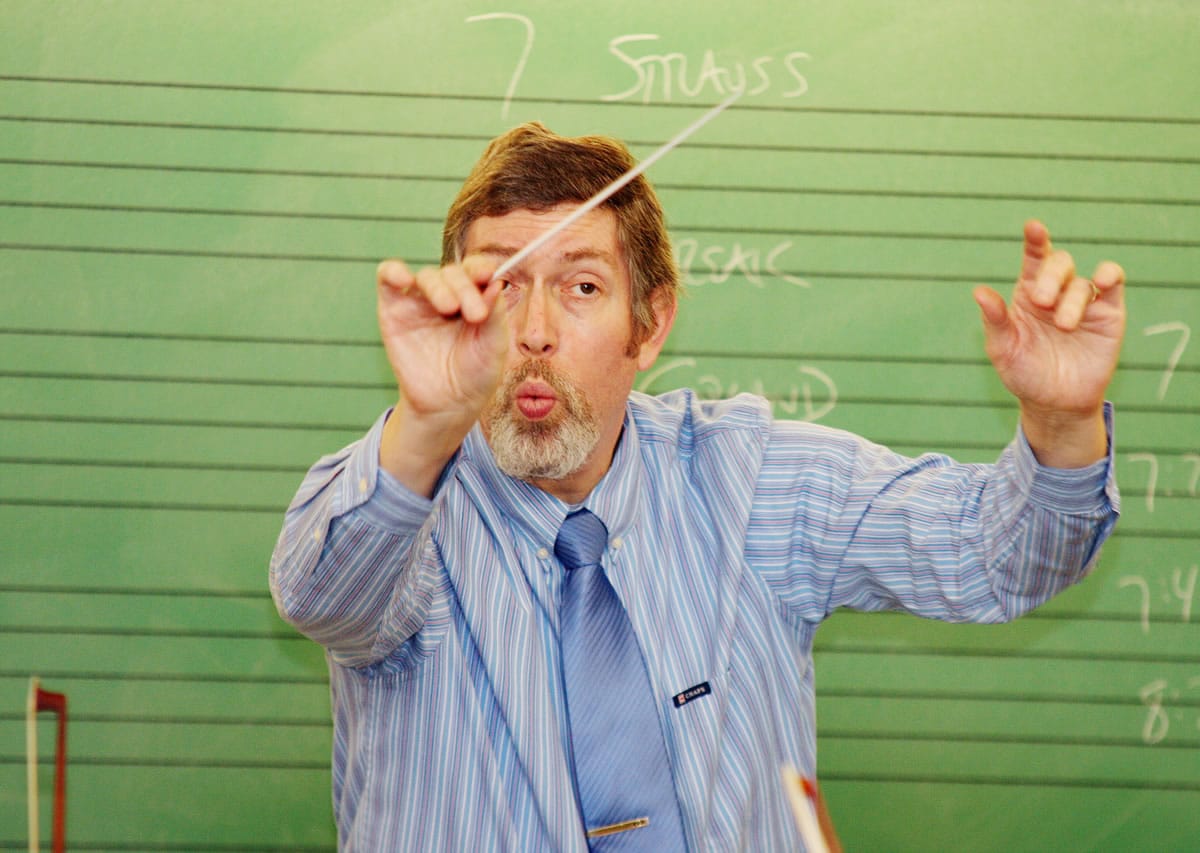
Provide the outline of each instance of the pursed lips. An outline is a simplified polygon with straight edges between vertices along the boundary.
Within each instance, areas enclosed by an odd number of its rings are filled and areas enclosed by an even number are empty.
[[[557,401],[557,394],[551,386],[543,381],[531,379],[521,383],[518,387],[516,393],[516,405],[521,414],[531,420],[539,420],[545,417],[550,413]]]

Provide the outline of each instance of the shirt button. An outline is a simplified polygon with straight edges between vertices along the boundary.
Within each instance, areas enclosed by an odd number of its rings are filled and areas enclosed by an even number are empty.
[[[364,477],[358,482],[359,491],[361,494],[365,494],[368,492],[369,486],[367,479]]]
[[[321,539],[321,532],[319,528],[313,530],[312,537],[315,542],[319,542]]]
[[[623,539],[618,536],[614,536],[611,541],[611,545],[613,549],[620,549],[623,545]]]
[[[548,559],[550,553],[548,549],[542,546],[537,552],[537,557],[542,560]]]

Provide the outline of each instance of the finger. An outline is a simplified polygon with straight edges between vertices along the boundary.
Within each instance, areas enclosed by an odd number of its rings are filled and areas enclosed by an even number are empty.
[[[1071,255],[1064,251],[1054,251],[1043,261],[1028,291],[1030,298],[1037,307],[1049,310],[1055,307],[1065,289],[1075,277],[1075,264]]]
[[[973,296],[981,311],[981,317],[983,324],[988,352],[999,352],[1007,348],[1009,336],[1013,333],[1007,305],[1003,297],[992,288],[980,284],[973,292]]]
[[[1063,294],[1055,309],[1054,320],[1056,327],[1063,331],[1072,331],[1078,327],[1089,305],[1095,300],[1098,290],[1090,280],[1079,277],[1075,277],[1063,290]]]
[[[1114,291],[1118,291],[1125,283],[1125,272],[1121,266],[1114,262],[1104,261],[1097,266],[1092,279],[1100,294],[1100,298],[1104,298]]]
[[[465,272],[472,280],[476,282],[481,290],[489,284],[495,271],[499,266],[499,260],[491,255],[467,255],[463,262],[462,266]]]
[[[503,291],[504,285],[503,281],[499,280],[489,280],[481,293],[481,297],[488,311],[493,314],[499,311],[502,311],[505,304],[499,297]]]
[[[459,313],[461,309],[461,303],[455,290],[445,279],[445,269],[429,267],[420,270],[416,276],[416,282],[421,292],[432,307],[440,314],[447,317],[451,317]]]
[[[465,274],[473,283],[485,312],[480,319],[488,316],[488,312],[492,311],[503,288],[503,281],[493,280],[493,275],[500,263],[495,257],[483,255],[469,255],[464,260],[462,266]]]
[[[1045,225],[1037,220],[1028,220],[1024,226],[1024,249],[1020,281],[1033,283],[1044,261],[1053,252],[1049,232]]]
[[[481,295],[494,294],[504,282],[493,282],[492,278],[500,264],[499,259],[485,254],[470,254],[463,259],[462,266],[463,272],[475,283],[475,287]],[[488,304],[486,298],[484,304]]]
[[[462,316],[468,323],[478,323],[484,321],[488,315],[488,309],[481,296],[479,285],[461,266],[452,266],[441,269],[442,280],[445,286],[454,293],[459,305]]]
[[[380,286],[402,291],[412,287],[415,283],[415,278],[407,267],[402,261],[395,259],[389,259],[381,262],[377,268],[377,282]]]

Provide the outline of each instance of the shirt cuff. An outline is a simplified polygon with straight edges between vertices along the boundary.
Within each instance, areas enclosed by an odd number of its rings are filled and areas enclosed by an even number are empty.
[[[1115,480],[1115,454],[1113,405],[1106,401],[1103,412],[1107,436],[1107,456],[1086,467],[1070,469],[1046,467],[1038,462],[1022,429],[1018,425],[1018,437],[1014,443],[1018,477],[1027,486],[1030,502],[1050,509],[1071,514],[1088,515],[1112,510],[1119,511],[1119,496]]]
[[[432,511],[433,501],[408,489],[379,465],[379,454],[384,424],[391,413],[390,409],[383,413],[363,439],[354,449],[346,464],[346,476],[343,480],[343,505],[347,507],[347,518],[354,518],[374,527],[393,531],[419,528]]]

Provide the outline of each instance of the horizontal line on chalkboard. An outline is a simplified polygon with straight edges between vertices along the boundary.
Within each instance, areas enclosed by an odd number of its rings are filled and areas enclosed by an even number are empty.
[[[146,205],[124,205],[8,200],[0,199],[0,207],[6,207],[30,209],[68,210],[89,212],[208,216],[323,220],[364,222],[429,224],[440,226],[442,220],[432,217],[404,216],[400,215],[268,210],[206,208],[198,207],[169,207]],[[1200,204],[1199,200],[1188,204]]]
[[[1028,788],[1071,788],[1176,791],[1200,791],[1200,782],[1170,782],[1155,780],[1067,778],[1053,778],[1025,776],[928,774],[870,773],[824,771],[821,775],[822,782],[847,782],[1005,786]]]
[[[226,462],[202,463],[190,461],[162,460],[92,459],[88,458],[0,456],[0,465],[26,465],[77,468],[88,467],[133,470],[193,471],[239,473],[279,473],[300,476],[308,469],[302,465],[279,465]],[[931,446],[908,439],[877,437],[877,441],[900,452],[915,455],[925,452],[936,452],[952,454],[967,451],[999,453],[1008,442],[939,441]],[[1132,445],[1122,451],[1127,454],[1146,452],[1159,454],[1179,452],[1185,448],[1144,447]],[[1196,493],[1163,494],[1164,499],[1187,500],[1200,498]],[[1121,491],[1128,498],[1145,498],[1148,490],[1127,488]],[[1118,527],[1118,534],[1126,531]],[[268,508],[259,508],[254,511],[263,511]]]
[[[325,672],[319,677],[274,676],[268,674],[246,675],[223,673],[184,673],[121,671],[63,670],[39,669],[36,674],[46,682],[52,679],[120,682],[125,681],[212,684],[251,684],[278,685],[328,685],[328,676]],[[15,670],[0,670],[0,678],[15,678],[27,680],[32,673],[27,669]]]
[[[733,185],[677,183],[665,181],[654,183],[658,191],[740,193],[946,200],[1048,202],[1193,207],[1200,201],[1180,198],[1113,196],[1092,196],[1084,194],[1033,194],[923,190],[914,191],[855,188],[849,189],[740,184]],[[460,184],[464,176],[411,173],[281,169],[258,167],[210,166],[182,164],[128,163],[105,161],[79,161],[0,158],[0,165],[184,173],[221,174],[332,179],[405,181]],[[442,218],[397,215],[204,208],[165,208],[156,206],[98,205],[78,203],[5,200],[0,205],[14,207],[37,207],[137,213],[294,218],[411,223],[441,225]],[[672,225],[672,230],[688,230],[685,226]],[[988,238],[1012,241],[1010,235],[1002,238]],[[699,227],[694,230],[723,230]],[[1066,241],[1079,242],[1068,235]]]
[[[127,597],[159,597],[216,599],[231,598],[270,599],[270,590],[233,592],[217,590],[122,587],[80,586],[63,584],[42,585],[0,584],[0,594],[65,595],[107,595]],[[227,631],[212,629],[154,629],[6,624],[0,626],[0,633],[106,634],[128,632],[132,635],[163,636],[210,636],[216,638],[258,639],[297,639],[301,636],[290,630],[266,631]],[[1050,614],[1036,611],[1022,616],[1023,621],[1063,621],[1075,624],[1086,623],[1142,624],[1154,626],[1190,625],[1188,621],[1172,616],[1148,616],[1138,613],[1099,613],[1086,611],[1058,612]],[[882,619],[894,614],[871,614],[871,619]],[[824,651],[824,647],[818,645],[817,650]]]
[[[998,703],[1029,705],[1085,705],[1109,707],[1144,708],[1145,704],[1139,696],[1044,693],[990,691],[885,689],[881,688],[823,688],[818,691],[818,700],[857,699],[876,701],[980,702],[992,705]],[[73,719],[86,719],[97,722],[199,723],[239,725],[329,725],[328,718],[296,719],[253,718],[174,715],[90,715],[73,715]],[[1200,707],[1200,697],[1179,696],[1170,700],[1173,708],[1189,709]],[[17,712],[0,714],[0,720],[16,720],[24,718],[24,714]],[[29,673],[22,673],[18,676],[7,676],[25,681]],[[314,683],[309,686],[324,686],[324,682]]]
[[[57,595],[72,594],[93,596],[98,595],[107,595],[137,597],[156,597],[223,599],[233,598],[246,599],[271,599],[271,592],[265,588],[235,590],[210,588],[183,587],[179,588],[163,587],[132,587],[66,584],[22,584],[0,583],[0,593],[20,593]]]
[[[201,216],[293,219],[328,221],[374,222],[391,224],[402,223],[436,225],[440,226],[440,220],[430,217],[377,214],[231,209],[188,207],[173,208],[143,205],[108,205],[83,203],[31,202],[23,201],[0,200],[0,207],[128,214],[196,215]],[[1199,200],[1188,203],[1188,205],[1200,204]]]
[[[660,355],[660,359],[672,357],[713,358],[725,360],[745,360],[750,361],[791,360],[879,364],[908,364],[920,366],[955,366],[991,368],[991,363],[985,356],[959,357],[925,355],[921,356],[883,353],[875,354],[809,351],[781,352],[748,352],[735,350],[695,349],[678,350],[666,348]],[[1158,362],[1145,362],[1121,361],[1118,372],[1144,371],[1161,375],[1164,366]],[[1176,364],[1175,372],[1200,372],[1200,362],[1195,365]],[[0,335],[6,334],[6,330],[0,327]],[[43,334],[54,335],[53,330]]]
[[[0,327],[0,335],[64,337],[80,337],[106,339],[243,344],[263,344],[289,346],[338,346],[375,349],[382,347],[378,337],[350,339],[252,335],[208,334],[175,332],[17,327]]]
[[[876,701],[961,702],[1024,704],[1103,705],[1101,707],[1146,708],[1139,696],[1099,696],[1082,693],[1067,695],[1060,693],[1015,693],[1011,691],[965,691],[860,689],[837,689],[831,687],[817,692],[818,701],[843,698]],[[307,719],[281,719],[277,717],[252,717],[196,715],[74,714],[71,719],[98,722],[156,723],[164,725],[267,726],[296,726],[329,727],[329,717],[311,717]],[[1185,709],[1200,708],[1200,698],[1177,697],[1171,699],[1171,707]],[[24,720],[24,714],[13,711],[0,715],[0,721]],[[942,739],[945,735],[937,734],[924,737]],[[980,739],[966,736],[949,740]],[[894,735],[907,740],[909,735]],[[20,679],[28,678],[28,674],[21,674]],[[844,733],[844,737],[851,737],[850,733]],[[827,732],[823,727],[820,735]]]
[[[286,853],[335,853],[335,847],[330,845],[278,844],[265,843],[257,839],[250,842],[223,844],[204,841],[190,841],[182,843],[147,841],[143,838],[132,840],[113,839],[97,841],[80,841],[77,834],[73,834],[70,843],[70,850],[89,851],[100,851],[104,853],[200,853]],[[0,839],[0,850],[27,850],[27,841]]]
[[[1046,203],[1196,207],[1198,200],[1124,196],[1120,197],[1073,195],[1015,194],[983,192],[920,191],[840,189],[823,189],[799,187],[783,187],[700,185],[658,183],[655,187],[660,191],[711,192],[749,194],[774,194],[804,196],[828,196],[844,198],[876,198],[948,201]],[[787,232],[803,235],[808,232],[777,228],[773,229],[692,226],[672,221],[671,231],[697,231],[719,233],[753,233],[776,234]],[[1095,241],[1103,244],[1120,242],[1118,237],[1111,240],[1101,238]],[[1063,243],[1079,243],[1079,239],[1069,236],[1063,238]],[[987,240],[1000,240],[1005,238],[998,236]]]
[[[1163,616],[1148,616],[1139,612],[1098,612],[1082,610],[1049,610],[1042,609],[1027,613],[1020,617],[1024,621],[1062,621],[1074,624],[1082,622],[1123,623],[1136,623],[1150,625],[1171,625],[1188,624],[1188,622],[1177,617]],[[1124,490],[1121,495],[1129,495]]]
[[[134,724],[139,725],[193,725],[302,728],[330,728],[333,724],[329,717],[305,719],[270,717],[228,717],[193,715],[163,715],[107,714],[83,713],[71,712],[70,723]],[[0,713],[0,721],[12,722],[25,720],[25,713]]]
[[[229,260],[256,260],[302,262],[337,263],[368,265],[373,269],[379,262],[379,257],[293,254],[179,249],[0,242],[0,250],[78,253],[162,257],[178,257]],[[986,274],[976,275],[921,274],[860,271],[814,271],[785,269],[777,272],[817,280],[822,278],[878,282],[900,282],[966,284],[1008,284],[1011,276]],[[1136,286],[1140,290],[1156,289],[1185,290],[1200,289],[1200,281],[1190,282],[1139,279]],[[410,267],[437,264],[437,259],[409,258]],[[1087,242],[1105,243],[1102,237]],[[998,236],[997,240],[1012,241]]]
[[[1071,777],[962,775],[946,774],[884,774],[856,773],[848,775],[860,780],[920,782],[951,782],[959,784],[986,784],[1049,787],[1097,788],[1179,791],[1200,791],[1200,781],[1176,781]],[[315,761],[282,761],[231,759],[201,759],[89,756],[73,754],[69,757],[72,767],[108,767],[178,769],[314,771],[330,772],[329,759]],[[0,755],[0,765],[25,765],[25,755]],[[833,772],[824,772],[822,781],[845,780],[846,776]],[[40,764],[53,766],[54,757],[49,755],[40,758]]]
[[[937,149],[729,142],[684,141],[678,148],[699,150],[834,154],[841,155],[949,157],[969,158],[1131,163],[1140,164],[1200,165],[1200,158],[1143,154],[1110,154],[1091,152],[997,151],[968,149]],[[98,127],[328,136],[354,138],[404,139],[439,142],[465,141],[483,145],[491,141],[491,135],[476,133],[435,133],[393,130],[251,125],[243,124],[183,122],[18,115],[0,115],[0,121]],[[630,148],[660,146],[663,140],[623,139]]]
[[[231,387],[330,389],[346,390],[390,391],[395,388],[391,382],[364,382],[344,380],[294,380],[274,378],[221,377],[139,374],[112,374],[57,371],[0,371],[0,378],[41,381],[68,381],[192,385]],[[915,406],[932,409],[949,407],[1009,411],[1013,408],[1013,401],[954,398],[910,398],[842,395],[837,400],[839,406],[867,406],[888,407]],[[1121,403],[1121,412],[1128,413],[1191,416],[1200,414],[1200,407],[1184,407],[1180,405]],[[787,393],[764,389],[761,393],[770,402],[796,402]],[[801,356],[780,356],[784,360],[795,360]],[[657,388],[653,383],[648,390],[653,394]]]
[[[302,475],[309,469],[302,465],[265,464],[257,463],[223,463],[134,459],[118,459],[0,456],[0,465],[22,465],[57,466],[75,468],[86,467],[183,471],[197,471],[231,473],[281,473]],[[1126,490],[1122,494],[1131,494]]]
[[[271,473],[302,474],[308,469],[301,465],[278,465],[247,463],[204,463],[188,461],[162,460],[93,459],[87,458],[2,456],[0,465],[36,465],[70,467],[91,467],[141,470],[196,471],[242,473]],[[939,452],[979,451],[997,453],[1007,446],[1007,442],[938,441],[935,446]],[[880,443],[893,449],[915,447],[919,448],[917,452],[924,452],[924,444],[914,444],[911,439],[876,438]],[[1177,450],[1173,448],[1131,446],[1122,452],[1128,454],[1139,452],[1171,453]],[[1122,489],[1122,494],[1131,498],[1143,498],[1148,494],[1145,489]],[[1182,500],[1200,497],[1192,493],[1164,494],[1165,498]]]
[[[51,414],[36,415],[0,412],[0,421],[32,422],[37,423],[67,423],[167,427],[272,430],[323,431],[343,433],[347,432],[362,433],[371,424],[329,424],[289,422],[229,421],[194,419],[145,418],[86,416]]]
[[[1127,539],[1133,538],[1144,539],[1179,539],[1186,540],[1193,539],[1200,540],[1200,530],[1194,531],[1156,529],[1148,528],[1131,528],[1118,525],[1113,534],[1114,538]]]
[[[938,440],[935,446],[910,438],[888,438],[878,434],[875,440],[887,447],[914,449],[909,453],[974,451],[999,452],[1008,445],[1008,441]],[[105,419],[91,419],[51,415],[16,415],[0,413],[0,421],[46,422],[46,424],[96,424],[137,426],[188,427],[193,426],[238,429],[242,424],[186,424],[182,422],[155,421],[149,424],[113,418]],[[171,461],[150,462],[124,461],[117,459],[78,459],[77,464],[111,465],[115,467],[145,468],[173,468],[177,465]],[[1174,447],[1130,445],[1122,448],[1123,453],[1149,452],[1154,453],[1187,453],[1193,450],[1192,446]],[[56,464],[49,461],[43,462],[41,457],[6,457],[3,461],[9,464]],[[179,463],[178,468],[205,470],[245,470],[231,463],[228,469],[219,464],[214,468],[200,468],[192,463]],[[1123,489],[1123,493],[1133,497],[1145,497],[1146,492],[1135,489]],[[365,426],[346,427],[346,432],[356,434],[364,432]],[[1176,498],[1195,497],[1194,494],[1165,495]],[[305,429],[301,426],[290,425],[291,429]],[[299,471],[298,467],[280,473]],[[329,427],[316,427],[324,432]]]
[[[318,761],[284,761],[217,759],[187,759],[177,758],[161,759],[126,757],[103,757],[72,754],[70,758],[71,767],[88,766],[142,768],[168,768],[191,769],[197,768],[239,770],[295,770],[303,771],[318,770],[328,773],[330,769],[329,759]],[[11,764],[25,764],[25,756],[10,756],[0,755],[0,765]],[[53,765],[53,756],[40,758],[40,763]]]
[[[350,380],[328,380],[238,377],[227,377],[141,374],[108,374],[62,371],[0,370],[0,378],[46,381],[96,381],[130,383],[197,385],[298,388],[381,391],[395,391],[395,382],[373,382]]]
[[[72,753],[71,764],[86,767],[138,767],[235,769],[258,770],[272,769],[285,770],[329,770],[329,761],[256,761],[252,759],[214,758],[160,758],[76,755]],[[975,738],[920,737],[920,735],[851,735],[829,734],[822,732],[817,737],[826,740],[865,740],[894,742],[912,740],[943,743],[951,746],[976,743],[1072,746],[1103,746],[1109,749],[1146,749],[1146,745],[1139,740],[1104,741],[1098,740],[1091,743],[1071,739]],[[1040,782],[1056,785],[1064,781],[1090,787],[1094,784],[1100,787],[1124,787],[1124,781],[1110,780],[1046,780],[1043,776],[1033,777]],[[0,756],[0,764],[24,764],[25,756]],[[1170,787],[1200,790],[1200,782],[1177,782]],[[1175,749],[1188,749],[1190,743],[1177,746],[1156,745],[1156,751]],[[1167,782],[1141,782],[1134,780],[1132,785],[1157,787]],[[41,756],[40,761],[48,764],[53,763],[53,756]]]
[[[937,702],[952,701],[982,702],[991,704],[999,702],[1017,704],[1054,704],[1116,706],[1145,708],[1144,702],[1136,695],[1103,695],[1005,691],[993,690],[882,688],[834,688],[822,687],[817,692],[818,701],[826,699],[908,700]],[[1190,702],[1186,700],[1172,700],[1178,704],[1200,706],[1200,698]]]
[[[442,218],[389,214],[283,210],[103,204],[0,199],[0,207],[103,213],[262,218],[417,224],[441,228]],[[1030,195],[956,192],[824,189],[814,188],[683,186],[661,184],[658,189],[755,193],[765,192],[787,194],[850,197],[988,201],[1060,202],[1064,203],[1194,207],[1200,204],[1200,199],[1177,199],[1072,195]],[[671,232],[698,232],[808,236],[811,232],[802,229],[693,225],[672,223]],[[1077,237],[1069,235],[1055,236],[1063,243],[1091,242],[1106,245],[1143,245],[1148,241],[1130,241],[1115,237]],[[964,239],[1013,242],[1011,235],[951,235],[933,234],[933,239]],[[877,233],[892,234],[887,232],[810,231],[816,235],[873,236]],[[896,232],[903,236],[922,237],[905,232]]]
[[[61,509],[87,509],[227,513],[282,514],[287,507],[283,505],[209,504],[178,502],[76,500],[0,497],[0,506],[35,507]]]
[[[361,256],[219,251],[207,250],[131,247],[37,244],[0,242],[0,249],[26,251],[40,251],[107,254],[135,256],[184,257],[216,259],[287,261],[368,264],[376,266],[380,259]]]
[[[582,98],[490,95],[463,93],[432,93],[369,89],[350,89],[197,82],[193,81],[140,80],[39,75],[2,74],[0,81],[49,84],[124,87],[343,97],[356,97],[501,103],[556,104],[594,107],[627,107],[642,110],[650,107],[672,109],[697,109],[706,105],[705,101],[675,102],[614,101],[595,98]],[[733,111],[875,115],[1015,120],[1200,125],[1200,117],[1015,112],[960,110],[929,110],[885,108],[819,106],[807,104],[786,105],[753,104],[743,102],[731,106]]]
[[[1011,276],[986,274],[922,274],[899,272],[878,271],[808,270],[784,269],[776,271],[781,275],[790,275],[817,281],[828,279],[869,282],[876,285],[897,282],[925,284],[974,284],[983,283],[1007,285],[1011,283]],[[1135,286],[1139,289],[1200,289],[1200,281],[1174,281],[1138,279]],[[732,274],[741,276],[745,274],[738,271]]]
[[[1200,664],[1200,648],[1193,654],[1168,652],[1156,654],[1110,651],[1112,652],[989,648],[958,648],[943,646],[910,646],[898,647],[856,642],[840,641],[822,643],[819,638],[814,646],[814,653],[826,655],[849,654],[908,657],[913,656],[964,658],[997,658],[1007,660],[1052,660],[1168,664]],[[1191,534],[1186,538],[1200,538],[1200,534]]]
[[[203,334],[182,332],[16,327],[0,327],[0,336],[71,337],[141,341],[157,341],[298,346],[343,347],[383,349],[379,339],[373,336],[358,339],[297,337],[258,335]],[[874,354],[803,351],[789,352],[751,352],[690,349],[686,350],[664,349],[660,357],[714,358],[751,361],[796,360],[878,364],[896,364],[981,367],[990,368],[990,361],[985,357],[918,356],[886,353]],[[1162,374],[1162,363],[1121,362],[1118,372],[1143,371]],[[1200,372],[1199,363],[1195,365],[1180,364],[1175,366],[1175,373]],[[983,281],[982,277],[962,280]]]
[[[1194,206],[1197,202],[1191,199],[1179,198],[1119,196],[1090,196],[1082,194],[1054,194],[979,192],[920,190],[884,190],[849,188],[823,188],[778,186],[699,184],[656,182],[655,186],[658,191],[719,192],[748,194],[755,193],[793,195],[819,195],[841,197],[898,198],[926,200],[957,200],[1015,202],[1095,203],[1125,205]],[[677,229],[683,226],[672,226]]]
[[[360,264],[376,266],[380,259],[373,256],[301,253],[277,251],[255,252],[211,249],[14,242],[0,242],[0,249],[16,250],[151,256]],[[1012,243],[1011,235],[999,235],[896,232],[839,229],[697,228],[676,229],[718,233],[757,234],[794,237],[817,237],[831,239],[905,240],[939,242],[983,242]],[[1200,248],[1200,240],[1154,240],[1075,236],[1062,238],[1064,243],[1130,247],[1183,249]],[[976,282],[999,282],[999,278],[986,276],[892,275],[884,273],[883,278],[892,280]],[[857,271],[841,271],[830,273],[793,269],[780,269],[775,274],[817,279],[822,277],[866,278],[868,274]],[[1149,286],[1196,287],[1191,283],[1161,283],[1138,281],[1139,289]],[[425,259],[409,259],[413,266],[425,265]]]
[[[1088,747],[1131,749],[1146,749],[1147,745],[1140,737],[1093,737],[993,733],[979,734],[963,732],[954,733],[942,732],[884,732],[821,727],[818,732],[818,738],[823,741],[831,740],[896,742],[900,741],[935,742],[953,745],[964,744],[992,744],[1042,746]],[[1200,738],[1181,738],[1171,743],[1156,745],[1155,749],[1191,749],[1200,747]]]
[[[25,625],[6,623],[0,626],[0,634],[33,635],[145,637],[193,639],[295,641],[308,639],[292,630],[249,630],[168,628],[61,625]]]
[[[682,225],[677,224],[672,227],[673,231],[716,233],[783,235],[797,237],[814,237],[856,239],[862,238],[882,240],[891,239],[965,242],[995,242],[1007,244],[1014,242],[1011,234],[960,234],[877,230],[821,229],[810,228],[798,229],[726,226]],[[1137,238],[1105,237],[1093,237],[1078,235],[1060,235],[1055,234],[1062,244],[1091,244],[1095,245],[1170,248],[1200,248],[1200,240],[1160,240]]]
[[[39,167],[94,169],[106,169],[128,171],[150,171],[176,173],[220,174],[331,179],[362,180],[411,181],[433,183],[461,184],[462,176],[433,175],[418,173],[404,173],[299,169],[279,169],[260,167],[212,166],[185,164],[137,163],[106,161],[85,161],[15,158],[0,158],[0,165]]]
[[[1046,607],[1025,613],[1020,617],[1021,621],[1062,621],[1075,623],[1081,621],[1127,623],[1142,623],[1162,625],[1188,624],[1188,621],[1173,616],[1151,616],[1136,610],[1125,612],[1079,610]],[[911,619],[911,615],[901,611],[885,611],[873,612],[845,610],[841,612],[849,616],[874,622],[886,620],[906,621]],[[1200,629],[1200,620],[1196,625]],[[1122,495],[1129,494],[1123,490]]]

